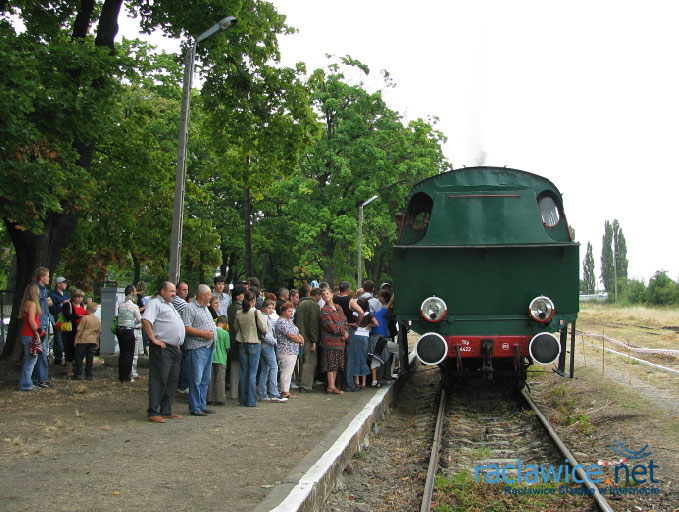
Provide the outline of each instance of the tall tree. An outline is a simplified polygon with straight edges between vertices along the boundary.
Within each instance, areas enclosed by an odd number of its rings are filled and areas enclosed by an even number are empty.
[[[253,275],[252,224],[257,212],[256,203],[263,198],[263,193],[274,181],[288,177],[298,170],[298,162],[301,154],[312,141],[312,137],[317,130],[316,120],[310,107],[309,95],[302,78],[303,67],[293,68],[282,68],[271,66],[261,66],[256,69],[246,63],[234,63],[227,71],[230,78],[226,87],[215,89],[207,88],[204,92],[211,115],[209,125],[213,133],[215,147],[227,149],[220,155],[221,164],[212,170],[211,183],[222,181],[216,174],[227,178],[229,188],[235,188],[240,194],[238,203],[243,206],[241,216],[244,220],[245,258],[245,274]],[[221,224],[232,232],[233,224]]]
[[[365,257],[370,260],[383,238],[393,240],[394,226],[391,217],[401,206],[408,189],[413,183],[448,168],[441,151],[442,135],[421,119],[404,126],[398,113],[387,107],[380,91],[370,93],[366,91],[361,80],[347,80],[349,73],[365,77],[370,70],[358,61],[345,56],[339,63],[314,71],[309,80],[315,110],[324,128],[301,162],[301,171],[290,180],[280,184],[281,196],[288,200],[282,210],[297,230],[295,276],[300,279],[321,278],[327,281],[355,276],[359,205],[375,194],[380,197],[365,210],[363,232]]]
[[[96,147],[104,133],[111,128],[109,112],[119,96],[123,79],[136,68],[136,62],[113,50],[122,0],[59,0],[48,3],[18,0],[0,3],[0,53],[4,72],[0,78],[0,106],[5,114],[0,117],[0,168],[5,178],[0,185],[0,213],[16,251],[17,261],[17,290],[23,290],[36,266],[42,265],[54,270],[82,214],[89,207],[97,177],[92,171]],[[198,61],[211,70],[204,75],[206,87],[219,88],[226,75],[213,69],[223,70],[226,61],[246,63],[254,69],[278,58],[277,35],[290,30],[271,3],[258,0],[196,0],[191,2],[128,0],[127,8],[141,19],[142,29],[149,32],[157,28],[172,37],[197,36],[228,13],[240,19],[235,28],[198,46]],[[15,320],[10,327],[10,337],[2,357],[13,351],[16,329]],[[25,30],[18,32],[10,21],[10,16],[24,24]],[[18,309],[21,293],[16,293],[14,307]]]
[[[585,258],[583,262],[583,269],[584,293],[591,294],[595,293],[596,289],[595,263],[594,262],[592,245],[589,241],[587,244],[587,249]]]
[[[628,264],[626,254],[627,251],[625,239],[617,219],[612,222],[605,221],[605,230],[602,241],[601,272],[601,280],[607,292],[613,292],[617,302],[618,286],[619,283],[624,283],[627,277],[627,270]]]
[[[610,293],[614,291],[615,272],[614,267],[613,238],[613,229],[611,223],[605,220],[604,233],[602,240],[601,271],[601,281],[606,291]]]
[[[618,281],[628,278],[628,267],[626,241],[624,235],[617,219],[613,220],[613,241],[615,260],[615,268]]]

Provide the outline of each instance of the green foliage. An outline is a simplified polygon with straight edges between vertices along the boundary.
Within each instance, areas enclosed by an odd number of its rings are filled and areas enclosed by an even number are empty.
[[[613,247],[613,231],[612,226],[609,221],[605,221],[604,234],[602,240],[601,271],[601,281],[606,291],[612,294],[614,287],[615,277]]]
[[[366,65],[348,56],[307,76],[303,63],[293,68],[280,68],[277,35],[293,32],[271,3],[256,0],[179,3],[168,1],[129,0],[126,5],[148,31],[159,28],[171,37],[195,37],[228,13],[239,18],[235,27],[198,45],[196,70],[204,76],[202,92],[193,92],[185,194],[183,265],[193,279],[209,278],[218,264],[234,278],[246,277],[245,256],[251,250],[257,275],[268,289],[301,279],[355,276],[358,205],[374,194],[380,198],[365,209],[363,251],[366,275],[378,281],[388,280],[392,241],[397,234],[392,220],[413,183],[450,168],[440,148],[446,137],[435,129],[436,119],[417,119],[405,125],[400,115],[385,104],[381,91],[368,92],[361,79],[371,72]],[[20,0],[9,7],[27,29],[19,34],[6,19],[0,19],[0,56],[7,71],[0,78],[0,168],[4,178],[0,183],[0,214],[11,227],[38,235],[53,228],[47,219],[67,213],[79,218],[75,230],[58,234],[65,247],[61,258],[56,255],[52,266],[82,285],[162,275],[166,270],[171,217],[183,64],[176,55],[158,54],[140,40],[125,40],[114,48],[101,43],[101,3],[91,15],[83,16],[83,3],[60,1],[45,6]],[[251,248],[242,234],[252,224]],[[386,72],[382,73],[384,88],[393,86]]]
[[[627,253],[626,242],[624,235],[616,218],[613,222],[613,232],[614,238],[613,243],[615,256],[616,270],[617,279],[626,279],[628,275],[628,263],[626,253]]]
[[[604,285],[605,290],[610,293],[615,293],[616,289],[616,279],[618,283],[627,279],[627,275],[628,262],[626,255],[626,242],[618,221],[616,219],[611,223],[605,220],[605,230],[602,241],[601,272],[601,280]],[[617,302],[617,297],[613,297]]]
[[[627,283],[626,290],[627,290],[626,295],[628,301],[633,304],[641,304],[647,302],[646,284],[642,281],[637,280],[633,279],[629,279]]]
[[[331,64],[327,70],[317,69],[309,78],[308,85],[312,92],[313,106],[324,128],[313,146],[301,160],[301,172],[282,185],[284,194],[289,200],[282,210],[298,228],[296,279],[321,278],[328,281],[347,278],[354,275],[358,222],[358,206],[373,194],[380,198],[365,208],[363,230],[365,259],[370,260],[395,238],[395,227],[390,217],[402,206],[403,199],[413,183],[448,168],[440,147],[444,137],[423,120],[414,121],[404,127],[399,114],[385,104],[380,91],[368,93],[361,82],[347,83],[345,72],[367,73],[368,69],[353,59],[345,58],[342,64]]]
[[[108,117],[111,105],[111,96],[117,85],[110,77],[121,77],[120,68],[106,49],[95,46],[93,38],[86,38],[76,44],[69,39],[64,31],[56,31],[51,45],[27,31],[17,35],[8,21],[0,21],[0,57],[5,71],[0,76],[0,108],[4,114],[0,118],[0,172],[4,178],[0,182],[0,216],[21,229],[41,233],[48,213],[61,213],[65,207],[73,211],[79,211],[86,208],[93,195],[93,181],[80,164],[76,143],[86,145],[101,136],[107,125],[96,120]],[[91,87],[96,81],[97,89]]]
[[[596,281],[594,265],[593,251],[591,243],[587,242],[587,250],[585,258],[583,262],[583,277],[581,289],[582,292],[588,294],[593,294],[596,290]]]
[[[669,278],[666,271],[662,270],[656,272],[649,282],[646,292],[647,303],[655,305],[660,305],[679,304],[679,285]]]

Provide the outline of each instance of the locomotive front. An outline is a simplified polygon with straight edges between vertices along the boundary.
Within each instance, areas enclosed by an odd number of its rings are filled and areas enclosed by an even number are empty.
[[[415,352],[424,364],[440,364],[445,379],[481,374],[485,378],[510,377],[523,386],[527,367],[534,362],[548,365],[560,359],[560,371],[564,369],[567,325],[575,322],[578,311],[579,276],[579,244],[573,241],[564,213],[561,194],[549,180],[531,173],[506,168],[476,167],[447,172],[425,180],[414,186],[407,200],[405,212],[398,216],[399,238],[394,248],[392,264],[394,286],[396,293],[395,310],[399,324],[420,334]]]

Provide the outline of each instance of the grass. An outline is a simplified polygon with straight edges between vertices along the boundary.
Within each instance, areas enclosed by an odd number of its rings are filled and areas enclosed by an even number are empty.
[[[582,303],[577,323],[578,329],[596,334],[604,333],[608,336],[633,345],[654,348],[665,348],[676,349],[679,338],[678,333],[666,327],[679,327],[679,310],[667,308],[651,308],[643,306],[636,306],[624,307],[608,304]]]
[[[476,458],[481,459],[486,459],[491,457],[493,452],[493,450],[489,447],[480,447],[475,450],[476,452]]]
[[[580,308],[579,321],[583,319],[600,320],[604,320],[608,323],[615,322],[660,328],[671,326],[679,326],[679,310],[672,307],[663,308],[657,307],[650,307],[638,305],[624,307],[611,304],[585,302],[580,304]]]
[[[435,482],[433,511],[440,512],[467,511],[472,512],[537,512],[563,510],[586,510],[590,504],[590,498],[581,496],[575,497],[560,493],[562,486],[553,483],[530,486],[499,484],[489,484],[485,482],[476,483],[471,474],[467,473],[463,473],[448,477],[438,476]],[[521,491],[525,492],[524,488],[554,490],[555,495],[541,494],[533,495],[517,494]]]
[[[576,426],[578,432],[584,435],[592,434],[596,428],[592,423],[589,415],[579,412],[577,408],[577,399],[571,395],[572,391],[566,383],[562,383],[553,387],[548,393],[548,404],[554,411],[549,420],[553,423],[567,427]]]

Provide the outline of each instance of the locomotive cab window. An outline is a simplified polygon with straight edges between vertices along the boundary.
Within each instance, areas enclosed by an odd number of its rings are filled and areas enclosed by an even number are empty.
[[[555,227],[560,222],[560,213],[559,208],[554,198],[546,194],[540,196],[538,199],[538,206],[542,219],[544,225],[549,228]]]
[[[415,194],[411,200],[408,215],[408,225],[414,230],[421,230],[426,228],[430,218],[433,204],[433,199],[426,194],[422,192]]]

